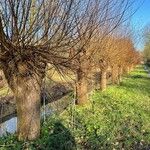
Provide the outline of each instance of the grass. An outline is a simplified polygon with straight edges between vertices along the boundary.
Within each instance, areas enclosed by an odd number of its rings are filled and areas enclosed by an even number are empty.
[[[9,95],[10,93],[11,95],[10,89],[6,86],[2,87],[4,88],[0,88],[0,97],[4,97]]]
[[[75,75],[72,73],[74,72],[72,72],[68,70],[67,69],[64,73],[63,71],[63,74],[59,72],[55,69],[53,69],[55,68],[51,69],[48,71],[47,72],[46,76],[55,82],[64,84],[67,83],[72,83],[75,79]]]
[[[76,106],[72,105],[65,110],[60,116],[56,115],[49,117],[43,124],[41,132],[41,136],[38,140],[31,142],[26,142],[26,145],[22,142],[18,142],[15,135],[10,135],[6,137],[0,138],[0,145],[4,145],[0,149],[1,150],[16,150],[16,149],[20,150],[26,148],[35,150],[39,149],[46,150],[72,150],[76,149],[81,150],[146,150],[150,149],[150,83],[150,79],[147,72],[142,67],[138,67],[129,75],[124,77],[123,81],[120,86],[109,86],[105,92],[94,91],[90,98],[91,103],[84,107]]]

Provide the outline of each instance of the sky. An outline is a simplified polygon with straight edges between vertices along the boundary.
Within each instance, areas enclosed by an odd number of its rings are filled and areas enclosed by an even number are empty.
[[[144,47],[144,42],[142,34],[143,32],[144,27],[149,24],[150,26],[150,0],[144,0],[144,3],[143,4],[140,4],[140,6],[136,13],[132,16],[132,21],[131,21],[133,28],[135,32],[135,36],[136,38],[135,42],[135,46],[138,50],[142,50]],[[137,8],[137,5],[139,6],[139,2],[138,4],[133,7]],[[142,3],[143,0],[140,0],[141,3]]]

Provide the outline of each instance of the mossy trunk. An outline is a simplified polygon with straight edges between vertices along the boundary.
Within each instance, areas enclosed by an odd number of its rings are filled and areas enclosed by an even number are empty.
[[[17,107],[17,130],[18,138],[20,141],[25,140],[33,140],[40,136],[40,131],[40,87],[36,79],[32,78],[23,79],[19,84],[17,84],[16,90],[14,95],[15,95]]]
[[[76,93],[77,99],[76,104],[79,105],[84,105],[88,103],[88,92],[87,85],[88,87],[87,79],[85,74],[82,70],[81,68],[77,70],[77,74],[76,89]]]
[[[101,73],[100,87],[100,88],[101,91],[105,91],[106,90],[107,82],[107,74],[106,70],[102,70]]]

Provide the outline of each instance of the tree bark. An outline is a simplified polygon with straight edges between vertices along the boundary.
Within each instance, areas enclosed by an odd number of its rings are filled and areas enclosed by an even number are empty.
[[[101,73],[100,87],[101,91],[105,91],[106,90],[107,82],[107,74],[106,70],[102,70]]]
[[[34,78],[30,78],[28,79],[24,79],[18,83],[14,94],[16,99],[17,109],[17,115],[18,119],[17,126],[17,130],[18,138],[20,141],[25,140],[33,140],[40,136],[40,131],[40,92],[40,86],[38,82]]]
[[[17,130],[18,140],[21,141],[29,140],[33,140],[39,137],[40,133],[40,107],[41,101],[40,103],[41,96],[41,92],[42,76],[39,75],[32,72],[28,70],[25,64],[22,64],[17,66],[18,72],[14,71],[15,70],[12,66],[12,68],[6,64],[5,67],[3,67],[4,74],[9,86],[13,92],[14,96],[16,100],[17,112],[17,119],[18,117],[17,124]]]
[[[88,103],[88,94],[87,96],[88,92],[87,85],[87,80],[85,74],[80,67],[77,71],[77,75],[76,88],[76,93],[77,99],[76,104],[79,105],[84,105]]]
[[[112,66],[112,84],[119,84],[118,75],[118,67],[116,66]]]
[[[119,67],[118,70],[119,74],[118,72],[118,77],[119,83],[122,82],[122,77],[123,71],[122,67]]]
[[[125,74],[129,74],[130,70],[129,71],[129,66],[126,66],[124,69]]]
[[[133,67],[134,68],[132,63],[129,68],[130,71],[133,71]]]

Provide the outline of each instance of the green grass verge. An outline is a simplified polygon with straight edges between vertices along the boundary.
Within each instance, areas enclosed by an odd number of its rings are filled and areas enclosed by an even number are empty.
[[[41,136],[37,141],[22,143],[24,142],[18,142],[15,135],[11,135],[1,138],[0,139],[0,146],[1,144],[0,150],[5,150],[9,149],[14,150],[18,149],[20,150],[26,148],[35,150],[39,149],[46,150],[72,150],[76,149],[83,150],[130,150],[143,150],[150,149],[150,78],[147,73],[142,67],[139,67],[129,75],[125,77],[123,81],[120,86],[109,86],[105,92],[94,91],[90,99],[91,102],[92,103],[84,107],[76,106],[71,106],[64,112],[59,116],[54,116],[47,118],[47,121],[43,123],[41,132]]]

